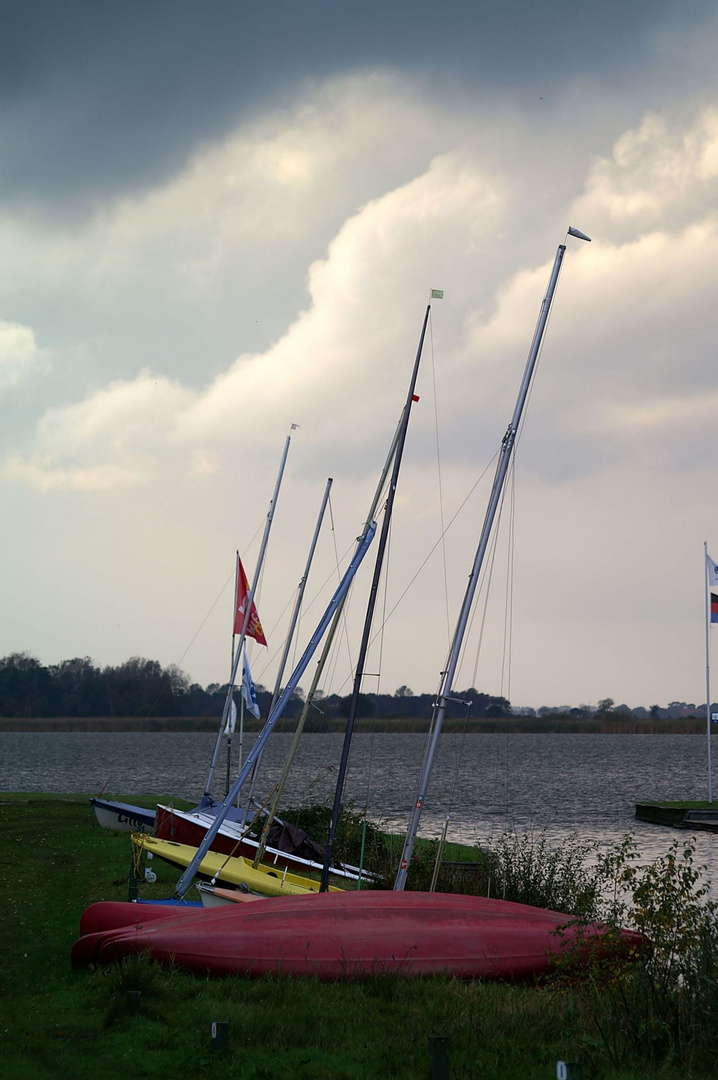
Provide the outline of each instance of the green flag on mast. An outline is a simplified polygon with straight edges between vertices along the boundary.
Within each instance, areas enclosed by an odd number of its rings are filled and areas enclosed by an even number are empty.
[[[443,299],[444,295],[444,290],[438,289],[431,289],[431,298]]]

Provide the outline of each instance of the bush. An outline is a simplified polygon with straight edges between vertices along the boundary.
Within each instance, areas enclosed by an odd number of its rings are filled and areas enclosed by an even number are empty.
[[[579,841],[574,837],[569,837],[557,846],[551,846],[544,833],[537,835],[530,833],[519,835],[514,830],[501,835],[498,841],[487,849],[490,871],[487,893],[498,898],[549,909],[588,920],[600,917],[601,897],[606,885],[607,871],[599,860],[593,867],[589,863],[590,857],[599,858],[596,847]]]
[[[695,841],[674,842],[665,855],[644,866],[637,865],[637,849],[630,838],[606,857],[606,863],[615,875],[616,890],[608,916],[615,927],[621,922],[641,932],[652,945],[635,962],[612,971],[597,965],[591,970],[587,991],[595,1007],[596,1022],[603,1040],[616,1065],[630,1061],[656,1070],[681,1061],[690,1069],[710,1069],[718,1052],[718,908],[707,897],[708,888],[704,881],[705,867],[694,865]]]

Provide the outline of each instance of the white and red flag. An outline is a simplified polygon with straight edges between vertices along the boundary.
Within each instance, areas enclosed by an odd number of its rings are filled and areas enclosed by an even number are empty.
[[[237,586],[235,602],[234,634],[240,634],[245,620],[249,590],[246,575],[240,557],[238,556]],[[246,637],[250,637],[266,647],[267,643],[254,602],[252,602],[250,615],[246,631]]]

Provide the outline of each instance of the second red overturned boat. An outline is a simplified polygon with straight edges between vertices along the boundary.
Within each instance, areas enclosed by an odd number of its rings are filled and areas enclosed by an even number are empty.
[[[614,939],[602,923],[575,924],[566,915],[511,902],[462,895],[434,893],[359,891],[355,892],[285,897],[251,904],[199,910],[173,908],[169,914],[135,905],[94,905],[83,915],[80,937],[72,949],[72,965],[112,962],[142,952],[157,960],[203,974],[259,976],[269,974],[310,975],[331,981],[382,974],[428,975],[443,974],[460,978],[521,979],[549,973],[566,948],[576,948],[576,960],[587,954],[592,944],[602,942],[608,950],[640,951],[645,940],[635,932],[623,930]]]

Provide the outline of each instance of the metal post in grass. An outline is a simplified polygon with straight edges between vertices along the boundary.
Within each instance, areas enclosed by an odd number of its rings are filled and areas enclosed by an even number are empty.
[[[131,862],[128,880],[128,901],[132,902],[138,900],[138,881],[136,869],[134,846],[133,848]]]
[[[229,1022],[213,1022],[211,1026],[211,1032],[213,1049],[220,1051],[227,1051],[229,1048]]]
[[[430,1080],[449,1080],[449,1057],[448,1038],[441,1036],[429,1036],[429,1074]]]
[[[573,1062],[557,1061],[556,1068],[556,1074],[557,1080],[583,1080],[583,1066],[581,1063]]]

